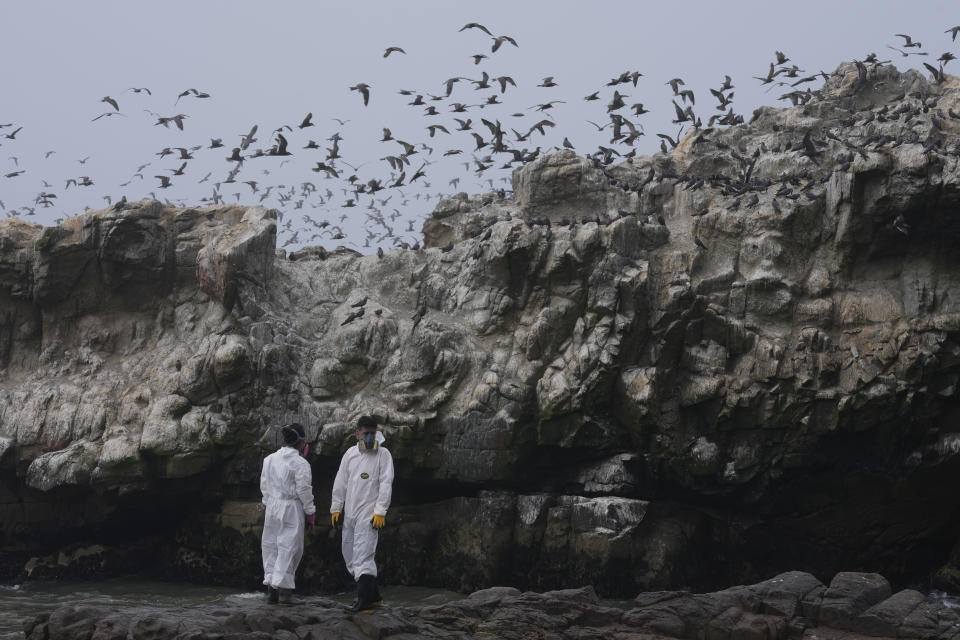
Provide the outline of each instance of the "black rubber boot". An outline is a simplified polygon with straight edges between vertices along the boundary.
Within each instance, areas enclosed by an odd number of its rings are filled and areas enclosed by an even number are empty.
[[[279,590],[271,586],[267,586],[267,602],[270,604],[277,604],[279,600]]]
[[[358,579],[357,584],[357,594],[353,601],[351,605],[344,605],[344,609],[351,612],[355,612],[360,610],[359,605],[361,601],[362,584]]]
[[[295,597],[292,590],[288,589],[281,589],[279,596],[279,604],[286,605],[301,605],[306,603],[304,601]]]
[[[373,605],[378,606],[383,604],[383,598],[379,590],[376,580],[376,576],[371,576]]]
[[[348,611],[357,612],[372,610],[375,605],[374,597],[376,593],[375,577],[371,575],[362,575],[358,580],[358,594],[357,599],[354,604],[346,608]]]

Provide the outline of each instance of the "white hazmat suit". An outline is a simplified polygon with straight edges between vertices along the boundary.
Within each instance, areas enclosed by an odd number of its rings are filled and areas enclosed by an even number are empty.
[[[342,540],[342,553],[347,569],[356,581],[363,575],[378,576],[374,557],[378,540],[378,532],[370,523],[373,514],[385,516],[391,502],[394,467],[391,453],[381,445],[385,439],[381,432],[376,432],[377,448],[362,452],[358,446],[351,446],[343,456],[334,484],[330,512],[342,512],[343,523]]]
[[[315,513],[312,488],[312,475],[310,466],[294,447],[285,446],[264,459],[261,475],[260,486],[266,508],[262,540],[262,551],[264,571],[264,584],[278,589],[295,589],[294,575],[303,554],[304,544],[305,516]]]

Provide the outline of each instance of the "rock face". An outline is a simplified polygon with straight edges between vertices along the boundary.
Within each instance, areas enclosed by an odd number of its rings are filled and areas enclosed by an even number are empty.
[[[513,198],[444,199],[424,227],[427,248],[366,257],[346,249],[307,249],[288,257],[275,251],[275,213],[255,208],[176,209],[145,201],[121,211],[87,213],[50,230],[11,220],[0,222],[0,561],[7,575],[24,573],[25,562],[70,574],[72,564],[56,558],[96,544],[104,566],[127,566],[123,548],[156,534],[158,568],[171,577],[255,585],[258,574],[259,460],[277,444],[277,426],[296,419],[307,426],[319,506],[324,511],[336,466],[359,415],[372,412],[382,423],[398,469],[394,500],[378,558],[384,580],[471,590],[499,583],[541,589],[591,582],[602,593],[755,580],[796,566],[825,576],[847,567],[881,571],[897,582],[920,580],[940,568],[938,585],[956,590],[960,503],[953,486],[960,472],[960,253],[960,159],[957,82],[932,85],[915,72],[844,64],[827,81],[822,96],[799,108],[760,108],[746,126],[690,132],[672,152],[607,166],[563,150],[515,170]],[[331,588],[345,581],[334,532],[311,538],[303,568],[304,584]]]
[[[602,605],[592,587],[539,593],[523,592],[511,587],[494,587],[472,593],[463,600],[428,606],[383,607],[370,614],[348,614],[330,599],[311,599],[305,606],[283,607],[257,603],[245,606],[213,605],[188,609],[137,608],[121,609],[69,606],[32,620],[24,627],[28,640],[91,637],[103,640],[133,638],[164,640],[229,636],[238,640],[266,638],[464,638],[556,638],[561,639],[606,638],[630,639],[669,638],[696,640],[704,638],[755,638],[759,640],[869,638],[955,638],[960,631],[960,616],[955,609],[910,589],[891,594],[889,583],[879,574],[841,573],[827,587],[807,572],[788,572],[757,584],[701,594],[673,591],[640,593],[630,609]]]

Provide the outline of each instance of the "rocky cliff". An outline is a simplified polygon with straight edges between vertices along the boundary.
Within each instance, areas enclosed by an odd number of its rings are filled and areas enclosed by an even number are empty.
[[[690,132],[672,152],[607,164],[564,151],[546,155],[514,172],[514,193],[444,199],[424,224],[425,248],[367,257],[346,249],[306,249],[287,256],[275,250],[276,212],[244,207],[177,209],[146,201],[75,217],[52,229],[8,219],[0,224],[0,564],[7,576],[155,569],[171,577],[245,584],[258,583],[259,462],[277,443],[276,426],[295,419],[307,425],[320,510],[357,416],[370,412],[381,420],[398,469],[395,496],[378,557],[385,582],[433,584],[468,590],[500,583],[540,589],[591,583],[602,593],[635,595],[639,590],[681,585],[707,587],[766,578],[783,569],[805,569],[826,578],[839,570],[881,571],[898,583],[920,584],[936,572],[938,586],[959,588],[960,501],[953,486],[960,474],[960,257],[959,82],[935,85],[912,71],[844,64],[828,79],[821,96],[798,108],[760,108],[745,126]],[[303,570],[305,584],[332,588],[345,580],[334,531],[311,538]]]

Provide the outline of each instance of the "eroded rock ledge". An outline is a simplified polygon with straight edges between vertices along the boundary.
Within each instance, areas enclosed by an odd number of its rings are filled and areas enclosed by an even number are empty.
[[[259,571],[257,474],[262,456],[276,445],[275,426],[297,418],[307,426],[321,511],[353,421],[363,412],[378,415],[397,463],[396,495],[382,544],[385,582],[441,585],[464,591],[505,582],[539,590],[587,582],[606,595],[681,585],[705,587],[752,581],[795,566],[826,576],[846,567],[881,571],[899,584],[919,584],[939,569],[938,586],[957,589],[960,528],[960,434],[960,164],[957,81],[934,85],[915,72],[844,64],[827,80],[822,96],[799,108],[762,108],[742,127],[691,132],[674,151],[606,166],[566,151],[546,155],[515,172],[513,198],[460,196],[442,201],[425,225],[426,249],[387,251],[382,259],[343,249],[275,253],[276,213],[255,208],[173,209],[148,201],[78,216],[51,230],[8,219],[0,223],[0,563],[3,574],[41,577],[125,567],[139,557],[172,578],[254,585]],[[334,537],[311,537],[302,581],[325,589],[345,581]],[[126,553],[147,544],[156,554]]]
[[[511,587],[494,587],[472,593],[462,600],[431,606],[384,607],[371,614],[347,614],[338,603],[322,598],[310,598],[307,605],[287,608],[259,603],[243,606],[208,606],[179,609],[141,607],[112,610],[68,605],[28,623],[25,629],[28,640],[71,638],[166,640],[218,639],[249,640],[264,638],[313,640],[323,638],[394,639],[421,638],[501,638],[612,639],[669,638],[692,640],[707,638],[740,638],[761,640],[881,638],[954,639],[960,632],[960,612],[912,589],[892,593],[889,583],[879,574],[839,573],[827,587],[807,572],[789,572],[757,584],[702,594],[663,591],[639,594],[630,609],[602,605],[592,587],[539,593],[523,592]]]

